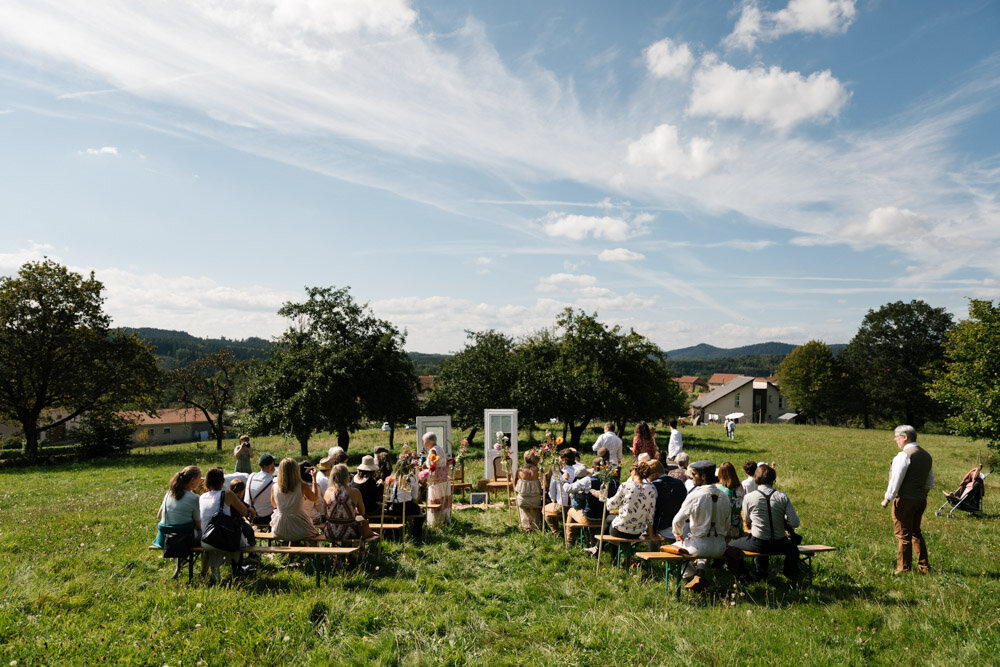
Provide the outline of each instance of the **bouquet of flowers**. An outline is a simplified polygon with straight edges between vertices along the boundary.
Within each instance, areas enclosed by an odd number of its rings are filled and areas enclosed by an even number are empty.
[[[600,500],[604,503],[607,499],[610,481],[616,479],[616,469],[608,463],[602,462],[594,466],[594,475],[601,482],[600,495]]]
[[[454,466],[462,464],[468,456],[468,448],[469,444],[468,439],[463,439],[461,443],[456,456],[451,460],[451,464]]]
[[[503,458],[504,463],[509,467],[511,458],[510,456],[509,439],[502,431],[497,431],[495,437],[494,450],[498,452]]]
[[[416,471],[420,464],[420,458],[418,453],[414,450],[410,449],[408,445],[404,444],[403,448],[398,458],[391,474],[386,480],[386,489],[390,488],[392,484],[398,480],[398,488],[404,492],[410,490],[410,478],[414,471]]]

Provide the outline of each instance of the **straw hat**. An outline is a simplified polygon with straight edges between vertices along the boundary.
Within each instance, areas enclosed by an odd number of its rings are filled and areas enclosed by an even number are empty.
[[[378,471],[378,467],[375,461],[374,456],[370,455],[365,455],[362,460],[361,464],[356,468],[360,471],[366,471],[373,472]]]
[[[326,472],[332,469],[332,457],[328,456],[321,459],[317,465],[317,469],[323,472]]]

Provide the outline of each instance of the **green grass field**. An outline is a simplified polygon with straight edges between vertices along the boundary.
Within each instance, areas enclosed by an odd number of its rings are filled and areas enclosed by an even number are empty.
[[[924,523],[934,574],[893,577],[895,550],[889,511],[879,506],[895,447],[890,432],[795,426],[740,426],[733,443],[715,426],[684,429],[685,445],[692,457],[739,463],[748,458],[777,462],[777,487],[789,493],[802,519],[805,542],[838,546],[839,552],[817,556],[814,585],[792,590],[772,565],[772,582],[737,589],[726,572],[712,570],[712,587],[702,596],[665,597],[662,567],[619,571],[605,563],[597,577],[593,560],[553,536],[519,533],[505,509],[456,511],[450,528],[429,533],[424,545],[386,543],[382,555],[318,588],[304,570],[268,561],[255,577],[219,587],[171,581],[172,564],[146,549],[155,532],[155,515],[170,476],[186,464],[232,468],[231,450],[216,452],[213,443],[155,448],[125,457],[54,468],[25,468],[0,472],[0,577],[6,583],[0,607],[0,665],[120,663],[162,665],[383,663],[387,664],[661,664],[671,662],[686,664],[996,664],[1000,659],[999,533],[997,519],[949,519],[933,516],[943,490],[951,491],[975,461],[976,446],[963,439],[928,435],[919,440],[935,457],[936,482]],[[350,448],[352,466],[387,435],[375,430],[357,435]],[[279,439],[256,440],[255,450],[296,455],[299,446]],[[1000,514],[999,475],[987,479],[986,514]],[[316,460],[334,439],[317,438],[310,446]],[[473,457],[466,468],[475,478],[482,461]]]

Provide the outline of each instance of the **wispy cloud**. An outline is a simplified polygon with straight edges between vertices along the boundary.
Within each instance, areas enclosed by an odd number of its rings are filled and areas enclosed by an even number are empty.
[[[798,32],[802,33],[835,34],[845,32],[853,21],[856,13],[854,0],[790,0],[786,8],[773,12],[761,10],[757,0],[745,0],[734,31],[722,41],[729,48],[754,49],[758,40],[770,41],[787,34]]]
[[[628,262],[639,261],[645,259],[645,255],[641,253],[629,250],[625,248],[616,248],[602,251],[598,256],[599,261],[608,262]]]
[[[106,156],[119,157],[119,152],[117,147],[107,146],[97,148],[90,148],[80,151],[79,154],[93,156]]]

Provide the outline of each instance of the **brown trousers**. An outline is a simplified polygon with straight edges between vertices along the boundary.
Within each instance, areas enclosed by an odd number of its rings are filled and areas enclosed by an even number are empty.
[[[930,571],[927,548],[921,530],[921,519],[926,507],[926,499],[916,500],[912,499],[896,498],[893,502],[892,514],[894,523],[894,533],[898,543],[897,572],[908,571],[912,570],[912,555],[916,551],[918,571],[923,572]]]

